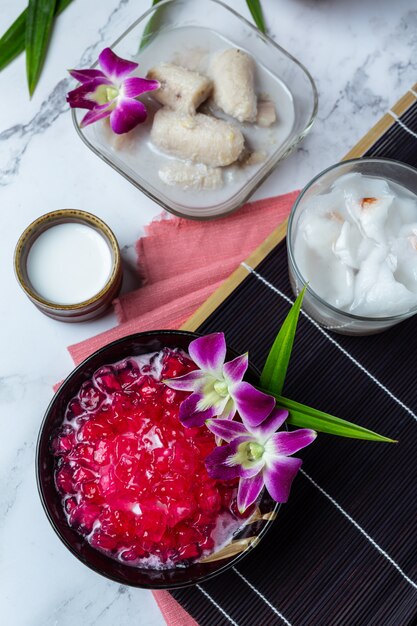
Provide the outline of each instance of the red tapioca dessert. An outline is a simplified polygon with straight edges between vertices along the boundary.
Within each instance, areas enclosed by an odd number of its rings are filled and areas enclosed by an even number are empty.
[[[157,568],[184,565],[209,554],[228,541],[243,521],[236,508],[237,481],[220,481],[209,477],[203,461],[216,445],[214,436],[205,426],[188,428],[181,424],[178,417],[180,404],[189,394],[171,389],[163,383],[162,379],[178,377],[197,368],[184,352],[165,348],[160,352],[132,358],[98,369],[91,379],[82,385],[77,396],[69,402],[61,428],[52,441],[52,449],[56,459],[55,481],[70,525],[83,535],[91,545],[122,561],[142,567]]]

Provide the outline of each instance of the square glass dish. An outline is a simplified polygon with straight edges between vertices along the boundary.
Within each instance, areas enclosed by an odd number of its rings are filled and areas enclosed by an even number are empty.
[[[142,97],[149,111],[147,121],[125,135],[113,135],[107,120],[82,128],[79,123],[86,112],[77,108],[71,111],[77,132],[90,149],[144,193],[168,211],[182,217],[197,219],[215,218],[231,212],[241,206],[303,138],[312,126],[317,110],[317,90],[309,73],[298,61],[233,10],[218,0],[164,0],[156,5],[136,21],[111,47],[117,55],[139,63],[138,74],[144,77],[151,68],[160,63],[175,63],[204,74],[213,55],[228,48],[238,48],[247,52],[255,60],[255,91],[273,100],[277,117],[276,122],[270,127],[238,122],[219,111],[214,111],[216,116],[227,120],[240,128],[250,152],[259,156],[243,164],[237,163],[221,169],[222,185],[212,188],[187,188],[168,183],[162,172],[172,164],[173,158],[158,151],[149,139],[154,114],[159,106],[150,94]],[[203,112],[213,113],[205,103]]]

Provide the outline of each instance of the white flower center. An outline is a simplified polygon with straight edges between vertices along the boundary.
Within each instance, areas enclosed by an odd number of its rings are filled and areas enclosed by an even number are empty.
[[[111,86],[107,86],[106,91],[106,97],[108,102],[110,102],[116,98],[119,94],[119,90],[115,87]]]
[[[264,446],[256,442],[249,442],[246,446],[246,450],[245,450],[248,462],[255,462],[259,461],[262,457],[264,453]]]
[[[223,380],[217,380],[214,384],[214,389],[217,394],[223,398],[229,395],[228,387],[227,383]]]
[[[236,465],[241,465],[245,469],[250,469],[264,461],[265,447],[261,444],[254,440],[250,441],[245,441],[238,445],[237,452],[229,458],[229,463],[231,466]]]

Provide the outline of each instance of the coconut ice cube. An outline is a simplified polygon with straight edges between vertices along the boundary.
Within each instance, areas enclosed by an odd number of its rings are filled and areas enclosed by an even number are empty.
[[[400,199],[398,198],[396,203],[397,205],[397,209],[401,217],[402,224],[409,224],[413,223],[417,221],[417,198],[415,197],[413,198],[403,197]]]
[[[374,317],[401,314],[417,305],[417,199],[406,189],[397,184],[352,172],[335,181],[330,188],[320,193],[321,185],[316,183],[315,195],[309,198],[305,208],[299,219],[294,250],[297,262],[302,259],[301,271],[317,294],[330,304],[359,315]]]
[[[403,226],[399,234],[400,236],[394,242],[392,248],[398,259],[398,264],[395,273],[395,278],[411,291],[417,294],[417,223]]]
[[[342,214],[336,209],[334,199],[330,204],[326,198],[327,201],[320,205],[305,212],[300,221],[299,230],[308,246],[312,250],[320,257],[328,257],[332,255],[332,250],[340,234],[344,222]]]
[[[353,300],[354,292],[354,275],[352,269],[335,259],[331,260],[320,259],[317,263],[315,268],[311,268],[309,283],[314,291],[318,294],[327,302],[337,308],[344,308],[349,306]]]
[[[417,217],[417,210],[415,213],[413,218],[404,220],[403,215],[403,199],[399,200],[399,198],[395,197],[388,210],[387,218],[385,224],[385,232],[387,241],[392,241],[392,239],[398,236],[400,230],[405,223],[412,221]],[[404,212],[407,213],[407,210]]]
[[[387,237],[385,226],[388,218],[388,211],[393,201],[394,195],[379,197],[369,196],[358,198],[351,196],[346,196],[346,207],[353,220],[358,226],[364,236],[369,238],[379,243],[386,243]]]
[[[333,251],[336,257],[345,265],[354,269],[359,269],[360,265],[359,254],[359,250],[362,239],[360,232],[356,225],[346,221],[343,224],[338,238],[334,244]]]
[[[350,173],[338,178],[333,184],[332,188],[335,190],[340,190],[346,198],[351,197],[357,200],[366,197],[375,197],[380,198],[386,196],[392,195],[391,189],[387,181],[382,179],[363,175],[359,173]]]
[[[341,308],[348,307],[353,300],[354,274],[351,268],[347,267],[336,258],[326,258],[319,255],[313,250],[306,246],[301,237],[295,241],[294,252],[301,274],[319,296],[334,306]]]
[[[332,214],[342,221],[349,217],[345,206],[345,200],[343,192],[340,190],[334,190],[324,194],[318,193],[310,198],[308,202],[308,206],[305,210],[302,219],[307,219],[310,215],[319,214],[319,215]]]
[[[354,291],[356,296],[349,310],[358,315],[374,317],[382,317],[404,313],[417,304],[417,295],[408,290],[404,285],[396,280],[393,273],[392,262],[385,248],[375,248],[363,263],[358,273]]]
[[[353,173],[342,177],[333,184],[334,188],[343,192],[346,207],[349,214],[352,219],[358,226],[365,236],[381,243],[386,242],[385,225],[388,215],[388,211],[394,199],[394,196],[387,182],[383,180],[365,176],[357,173]]]

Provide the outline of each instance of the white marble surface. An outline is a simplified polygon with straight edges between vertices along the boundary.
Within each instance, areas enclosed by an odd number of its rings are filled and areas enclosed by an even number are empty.
[[[65,347],[115,324],[111,314],[100,321],[70,326],[52,321],[38,312],[20,291],[12,271],[13,248],[24,227],[43,212],[62,207],[75,207],[92,211],[109,223],[120,241],[127,262],[133,262],[132,245],[147,223],[159,212],[159,208],[97,158],[81,143],[73,128],[64,98],[69,84],[64,69],[89,65],[103,46],[110,44],[150,3],[127,0],[75,0],[58,21],[43,74],[32,101],[27,96],[22,56],[0,74],[0,242],[1,286],[0,311],[1,332],[0,375],[0,621],[8,626],[125,625],[158,626],[164,623],[150,592],[122,587],[92,573],[67,552],[47,522],[36,491],[34,465],[35,440],[43,413],[52,395],[52,384],[66,375],[72,364]],[[272,37],[307,66],[318,84],[320,103],[318,121],[306,140],[258,191],[257,198],[299,188],[320,170],[338,160],[417,79],[417,7],[412,0],[262,0]],[[1,0],[0,31],[4,30],[25,5],[25,0]],[[229,4],[248,16],[244,0],[231,0]]]

